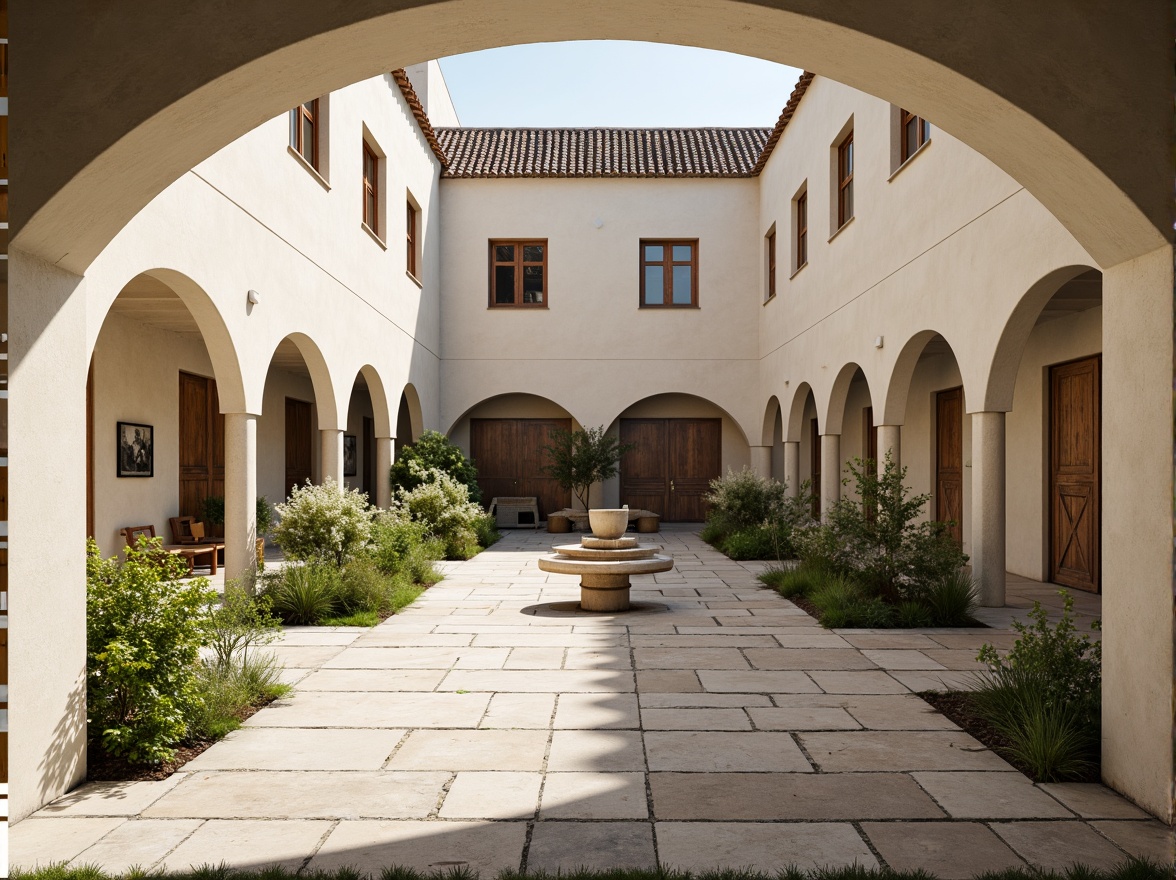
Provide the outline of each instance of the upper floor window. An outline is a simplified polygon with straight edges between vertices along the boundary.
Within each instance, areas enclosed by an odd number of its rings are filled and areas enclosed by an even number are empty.
[[[412,201],[408,201],[406,212],[406,266],[408,273],[415,278],[419,278],[417,263],[417,234],[418,212]]]
[[[698,240],[651,240],[641,239],[640,244],[640,307],[698,307]]]
[[[365,139],[363,146],[362,182],[363,188],[363,222],[377,237],[380,233],[378,212],[379,208],[379,157]]]
[[[853,186],[854,158],[853,153],[853,133],[852,128],[839,145],[837,151],[837,227],[839,228],[854,217]]]
[[[548,248],[546,239],[538,240],[491,240],[489,244],[490,273],[489,307],[547,307],[546,277]]]
[[[765,301],[772,299],[776,294],[776,230],[774,225],[766,237],[767,284]]]
[[[807,231],[808,221],[807,198],[807,189],[798,194],[795,201],[794,272],[807,264]]]
[[[929,138],[929,125],[926,120],[903,109],[899,111],[900,115],[901,144],[900,151],[900,164],[910,158]]]
[[[319,126],[319,99],[314,99],[295,108],[290,114],[290,145],[315,171],[319,170],[318,132]]]

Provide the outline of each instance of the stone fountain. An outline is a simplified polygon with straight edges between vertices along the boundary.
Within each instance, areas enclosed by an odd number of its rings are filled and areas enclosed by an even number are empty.
[[[581,610],[604,612],[626,611],[630,609],[630,577],[634,574],[647,574],[672,570],[674,562],[671,556],[658,554],[660,546],[639,544],[638,538],[624,536],[629,520],[629,509],[595,509],[588,511],[592,535],[583,537],[580,544],[555,545],[552,553],[541,557],[538,563],[540,569],[554,573],[581,575]]]

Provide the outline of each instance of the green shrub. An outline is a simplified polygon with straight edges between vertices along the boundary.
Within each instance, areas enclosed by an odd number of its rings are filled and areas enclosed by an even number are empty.
[[[260,580],[264,587],[263,595],[271,602],[273,610],[285,623],[293,625],[315,625],[335,612],[341,587],[340,569],[330,563],[308,562],[303,564],[287,565],[273,575],[266,575]]]
[[[501,539],[501,535],[497,528],[495,517],[488,514],[484,514],[477,519],[474,524],[474,529],[477,542],[483,549],[491,546]]]
[[[432,537],[424,522],[416,522],[396,512],[385,511],[378,515],[373,523],[369,553],[373,562],[382,573],[390,575],[405,571],[414,582],[427,582],[427,575],[432,573],[432,563],[444,557],[444,546]]]
[[[187,734],[189,717],[199,705],[196,677],[199,650],[205,637],[205,607],[216,599],[204,578],[181,582],[188,569],[183,560],[161,550],[161,540],[141,540],[138,546],[127,550],[125,563],[100,557],[95,541],[87,541],[87,711],[90,736],[100,741],[106,751],[137,763],[157,763],[174,758],[174,745]]]
[[[211,649],[213,664],[223,667],[248,660],[253,649],[272,643],[279,635],[281,621],[273,615],[270,596],[251,597],[245,587],[234,580],[225,583],[225,589],[220,605],[210,612],[208,619],[206,646]]]
[[[959,570],[968,559],[947,531],[947,524],[921,519],[929,495],[911,496],[903,482],[907,470],[899,467],[887,452],[881,476],[872,461],[855,459],[846,466],[856,487],[857,497],[847,494],[828,509],[827,524],[798,529],[794,535],[800,557],[807,564],[850,577],[871,594],[892,602],[923,599],[932,585]]]
[[[785,598],[807,597],[811,592],[818,579],[819,575],[812,570],[802,566],[790,569],[770,569],[759,575],[759,580],[772,587]]]
[[[819,611],[819,622],[826,628],[881,628],[893,626],[894,609],[877,597],[869,595],[856,582],[837,574],[820,574],[807,598]]]
[[[954,627],[967,626],[975,623],[973,614],[978,604],[979,595],[978,587],[966,569],[960,568],[941,577],[930,584],[922,599],[929,610],[933,626],[946,627]]]
[[[423,475],[421,483],[411,490],[397,489],[394,501],[397,511],[405,517],[424,526],[429,534],[442,542],[447,559],[468,559],[479,551],[477,529],[481,520],[485,515],[480,506],[470,501],[466,486],[446,473],[433,469]]]
[[[358,558],[347,565],[343,570],[337,607],[342,615],[369,613],[382,618],[392,614],[409,604],[419,596],[424,589],[409,579],[406,572],[401,571],[386,575],[369,558]],[[373,623],[359,625],[375,625]]]
[[[702,540],[722,551],[721,543],[728,532],[714,520],[709,518],[699,533]]]
[[[780,530],[767,525],[758,525],[733,531],[723,540],[721,548],[728,557],[734,560],[775,560],[788,557],[781,554],[781,539]]]
[[[477,471],[473,462],[442,433],[434,431],[425,431],[415,443],[404,447],[391,467],[390,478],[393,490],[411,491],[427,481],[426,473],[430,470],[437,470],[447,474],[468,489],[468,501],[481,503],[481,492],[477,482]]]
[[[372,508],[364,494],[354,490],[346,490],[333,480],[319,486],[312,485],[308,479],[304,487],[295,486],[287,502],[275,506],[280,519],[273,529],[273,538],[289,559],[301,561],[329,561],[339,567],[368,544],[371,530]]]
[[[772,478],[760,476],[746,466],[737,473],[729,469],[726,475],[711,481],[710,490],[705,499],[711,507],[707,520],[726,533],[757,526],[774,517],[783,506],[785,499],[785,486]]]
[[[1006,753],[1029,768],[1037,781],[1052,781],[1085,777],[1097,763],[1101,710],[1101,642],[1077,633],[1074,623],[1073,599],[1066,590],[1060,590],[1065,606],[1057,625],[1050,625],[1047,611],[1036,601],[1030,615],[1031,623],[1013,622],[1020,636],[1006,658],[1002,658],[993,646],[985,644],[977,657],[988,669],[978,675],[978,686],[971,699],[978,712],[1011,742]]]
[[[266,701],[286,695],[292,689],[280,681],[281,666],[272,654],[264,652],[253,652],[238,656],[226,664],[207,662],[200,664],[197,674],[196,686],[200,699],[191,721],[190,734],[198,739],[219,739],[240,726],[240,717],[246,709]]]
[[[256,537],[263,538],[267,536],[271,529],[273,524],[273,510],[265,496],[258,496],[256,500],[255,510],[256,524]]]

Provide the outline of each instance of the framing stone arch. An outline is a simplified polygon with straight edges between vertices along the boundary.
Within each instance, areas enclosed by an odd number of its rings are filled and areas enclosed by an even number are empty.
[[[406,384],[402,391],[397,412],[397,420],[394,426],[397,449],[410,444],[420,437],[424,430],[423,414],[419,396],[415,387],[411,382]],[[407,437],[403,436],[407,429]]]
[[[1017,304],[1007,321],[995,348],[989,367],[983,398],[975,408],[986,411],[1008,411],[1012,409],[1014,389],[1023,351],[1042,311],[1062,286],[1083,274],[1099,271],[1092,266],[1072,265],[1060,267],[1046,274],[1028,289]]]
[[[891,370],[889,378],[883,386],[885,396],[881,398],[881,405],[875,400],[875,420],[877,424],[900,425],[905,423],[906,414],[911,384],[918,363],[929,343],[937,337],[946,338],[935,330],[923,330],[914,334],[903,344]],[[965,395],[970,396],[966,375],[964,379]],[[954,355],[956,349],[945,339],[946,343]]]
[[[392,416],[389,400],[384,383],[378,371],[371,364],[366,364],[357,372],[357,378],[362,377],[367,387],[372,403],[376,437],[391,437],[393,427]]]
[[[626,37],[719,49],[802,66],[911,109],[975,148],[1029,189],[1102,265],[1113,265],[1162,247],[1171,237],[1167,186],[1170,115],[1163,110],[1170,88],[1170,14],[1163,3],[1139,4],[1129,15],[1116,8],[1084,6],[1080,13],[1060,3],[983,7],[965,18],[934,0],[917,0],[900,16],[887,6],[812,5],[801,0],[702,0],[685,15],[657,0],[598,0],[588,7],[546,3],[520,8],[509,2],[404,0],[395,11],[370,0],[326,10],[310,0],[289,3],[278,22],[256,1],[192,12],[141,0],[131,6],[95,7],[74,18],[65,31],[52,7],[35,7],[12,21],[21,31],[28,64],[12,97],[25,108],[13,170],[29,193],[13,213],[14,245],[79,274],[133,215],[173,180],[235,138],[302,101],[403,64],[519,42],[522,16],[527,42]],[[68,129],[78,136],[49,163],[30,145],[52,144]],[[252,37],[221,41],[214,53],[187,38],[193,31]],[[1155,130],[1126,156],[1115,133],[1124,130]],[[118,69],[95,86],[90,73],[112,55],[120,58]],[[101,104],[110,111],[80,132],[71,124]],[[1093,127],[1078,107],[1098,107],[1105,124]],[[1047,35],[1057,35],[1057,51],[1044,51]],[[324,62],[309,67],[295,62],[310,55]],[[163,58],[175,76],[157,76]]]
[[[380,508],[387,508],[391,502],[390,485],[387,475],[392,462],[393,437],[391,415],[385,387],[377,370],[367,363],[357,371],[349,396],[346,423],[348,433],[344,435],[344,482],[351,488],[357,488],[366,493],[370,501]],[[354,472],[347,472],[349,463]]]
[[[296,332],[288,335],[279,342],[270,358],[271,365],[276,358],[280,358],[287,343],[292,344],[305,363],[313,386],[316,407],[318,411],[318,424],[320,430],[342,430],[345,425],[345,413],[341,415],[340,408],[330,370],[319,346],[307,334]]]
[[[784,438],[786,442],[801,442],[805,408],[810,397],[816,399],[811,385],[806,381],[799,382],[793,392],[787,417],[784,424]]]
[[[776,395],[772,395],[766,404],[760,441],[763,446],[772,446],[776,421],[778,417],[782,417],[782,408],[779,400]]]

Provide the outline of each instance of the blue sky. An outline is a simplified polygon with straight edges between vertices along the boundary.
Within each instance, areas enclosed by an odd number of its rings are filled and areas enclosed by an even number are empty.
[[[773,126],[800,74],[798,69],[744,56],[696,48],[640,42],[585,41],[523,45],[443,58],[440,63],[463,126],[546,127],[620,126],[624,127]]]

